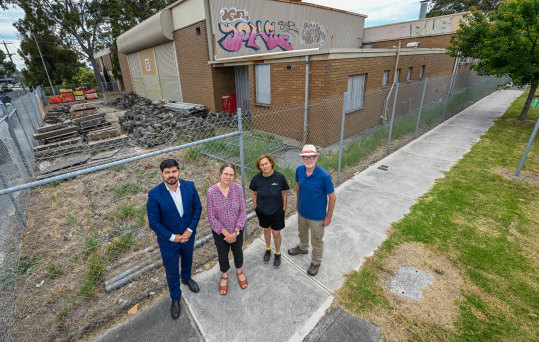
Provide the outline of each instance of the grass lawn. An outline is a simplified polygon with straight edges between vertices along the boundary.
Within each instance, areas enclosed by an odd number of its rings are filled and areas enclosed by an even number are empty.
[[[539,141],[535,141],[519,179],[512,178],[539,115],[539,108],[531,109],[526,122],[519,122],[517,118],[526,98],[526,92],[516,100],[506,112],[469,152],[413,206],[407,216],[393,225],[389,237],[372,257],[368,259],[359,272],[352,272],[338,294],[339,304],[348,311],[379,326],[382,331],[382,337],[388,340],[451,341],[539,341]],[[424,289],[424,300],[419,302],[410,301],[395,295],[388,290],[387,280],[393,277],[396,267],[410,264],[434,275],[434,281]]]

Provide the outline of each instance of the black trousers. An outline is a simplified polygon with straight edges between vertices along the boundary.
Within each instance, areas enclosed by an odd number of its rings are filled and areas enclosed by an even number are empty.
[[[224,273],[230,269],[230,265],[228,257],[230,249],[232,249],[234,260],[234,264],[237,269],[242,267],[243,263],[243,252],[242,248],[243,240],[243,231],[242,229],[237,237],[235,242],[231,244],[224,240],[224,235],[219,233],[219,235],[212,231],[214,239],[215,244],[217,248],[219,263],[220,267],[220,271]]]

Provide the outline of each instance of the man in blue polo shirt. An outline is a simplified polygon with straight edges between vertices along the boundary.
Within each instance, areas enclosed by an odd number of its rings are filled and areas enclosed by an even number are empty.
[[[323,239],[325,227],[330,224],[336,200],[336,197],[331,177],[328,172],[316,164],[319,155],[313,145],[305,145],[300,155],[303,160],[303,165],[298,166],[296,170],[296,184],[298,220],[299,245],[288,250],[289,255],[307,254],[309,246],[309,230],[310,228],[311,242],[313,247],[311,264],[307,271],[308,275],[315,276],[318,272],[322,260],[323,252]]]

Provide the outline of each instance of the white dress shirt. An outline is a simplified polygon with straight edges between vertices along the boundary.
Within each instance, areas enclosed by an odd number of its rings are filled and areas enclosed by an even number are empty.
[[[167,189],[172,198],[181,217],[183,217],[184,213],[182,198],[180,188],[180,184],[178,180],[178,185],[176,191],[174,191],[166,184]],[[175,240],[176,234],[172,234],[172,235],[169,240],[169,241],[173,242]],[[189,226],[187,229],[191,232],[192,232],[192,230]]]

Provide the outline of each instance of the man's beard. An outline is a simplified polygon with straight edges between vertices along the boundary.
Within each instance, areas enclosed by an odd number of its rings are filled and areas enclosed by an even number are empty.
[[[178,181],[175,177],[171,177],[166,180],[165,181],[167,184],[172,185],[176,184],[177,180]]]

